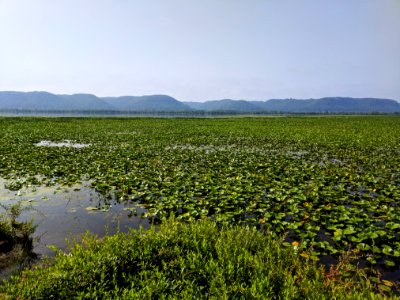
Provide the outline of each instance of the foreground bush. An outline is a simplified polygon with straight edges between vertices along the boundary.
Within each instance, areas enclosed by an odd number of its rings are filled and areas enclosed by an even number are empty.
[[[324,274],[322,269],[313,264],[301,261],[293,249],[280,247],[282,241],[276,240],[256,230],[243,227],[220,227],[211,221],[199,221],[192,224],[177,224],[172,220],[166,222],[159,227],[106,237],[100,240],[90,236],[85,237],[82,244],[76,244],[71,250],[70,254],[59,252],[52,264],[25,271],[19,276],[15,276],[1,287],[2,296],[11,299],[69,299],[73,298],[98,299],[167,299],[176,298],[180,299],[203,298],[224,299],[231,298],[254,299],[336,299],[340,298],[373,299],[382,297],[372,293],[367,281],[351,279],[344,281],[338,278],[333,279]]]

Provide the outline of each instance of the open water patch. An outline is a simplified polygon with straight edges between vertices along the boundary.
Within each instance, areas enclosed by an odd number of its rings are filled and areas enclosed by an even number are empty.
[[[69,140],[65,140],[61,142],[55,142],[44,140],[43,140],[38,143],[35,144],[35,146],[42,147],[60,147],[79,148],[85,148],[90,146],[93,144],[89,144],[77,143],[73,141]]]
[[[6,190],[7,181],[0,178],[0,204],[4,207],[19,203],[24,208],[18,220],[23,221],[32,220],[37,227],[33,235],[34,244],[33,251],[38,261],[45,256],[50,257],[56,253],[48,246],[54,246],[64,251],[69,251],[68,241],[75,240],[79,242],[83,234],[88,231],[101,237],[119,232],[126,232],[130,229],[149,228],[149,219],[141,217],[147,211],[138,204],[128,200],[124,202],[113,199],[106,199],[91,188],[89,182],[66,187],[58,185],[49,187],[38,186],[21,189],[17,191]],[[0,278],[7,278],[20,267],[14,264],[0,270]]]

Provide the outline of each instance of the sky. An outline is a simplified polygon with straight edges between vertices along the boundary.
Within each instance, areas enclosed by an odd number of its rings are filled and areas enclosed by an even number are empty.
[[[400,0],[142,0],[0,0],[0,91],[47,91],[58,94],[91,93],[100,96],[166,94],[182,101],[199,101],[223,99],[267,100],[273,98],[316,98],[330,96],[373,97],[400,100]]]

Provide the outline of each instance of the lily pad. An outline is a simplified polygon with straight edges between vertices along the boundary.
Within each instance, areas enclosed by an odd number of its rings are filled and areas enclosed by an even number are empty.
[[[91,206],[89,206],[85,208],[87,211],[95,211],[100,209],[97,207]]]

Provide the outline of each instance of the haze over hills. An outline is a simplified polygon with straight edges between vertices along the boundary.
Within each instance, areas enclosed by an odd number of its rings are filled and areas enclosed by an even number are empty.
[[[169,96],[165,95],[152,95],[148,96],[133,96],[111,97],[100,98],[108,103],[113,109],[124,111],[126,110],[131,111],[188,111],[192,110],[190,107]]]
[[[389,99],[369,98],[332,97],[324,97],[326,98],[301,100],[291,99],[273,99],[266,101],[253,101],[249,102],[264,110],[273,111],[279,111],[295,113],[305,113],[309,112],[318,113],[323,113],[327,112],[332,113],[371,113],[375,112],[386,113],[400,112],[400,103],[394,100]]]
[[[195,102],[183,102],[194,109],[209,111],[226,111],[249,112],[260,112],[264,111],[273,112],[302,113],[371,113],[375,112],[384,113],[389,113],[400,112],[400,103],[394,100],[389,99],[367,98],[333,97],[327,97],[325,98],[300,100],[302,99],[272,99],[264,101],[256,101],[234,100],[229,99],[208,101],[203,103]]]
[[[0,110],[5,111],[19,110],[32,111],[93,111],[102,112],[109,111],[130,112],[134,111],[141,112],[188,112],[193,111],[216,112],[253,113],[273,112],[292,113],[396,113],[400,112],[400,103],[390,99],[368,98],[332,97],[302,100],[296,99],[274,99],[262,101],[230,100],[232,99],[215,100],[203,102],[181,102],[167,95],[130,96],[114,97],[99,97],[89,94],[58,95],[47,92],[20,92],[10,91],[8,92],[0,92]]]
[[[250,112],[254,112],[259,111],[264,109],[248,101],[242,100],[238,100],[225,99],[221,100],[213,100],[201,103],[197,102],[183,102],[193,109],[208,111],[227,111]]]

